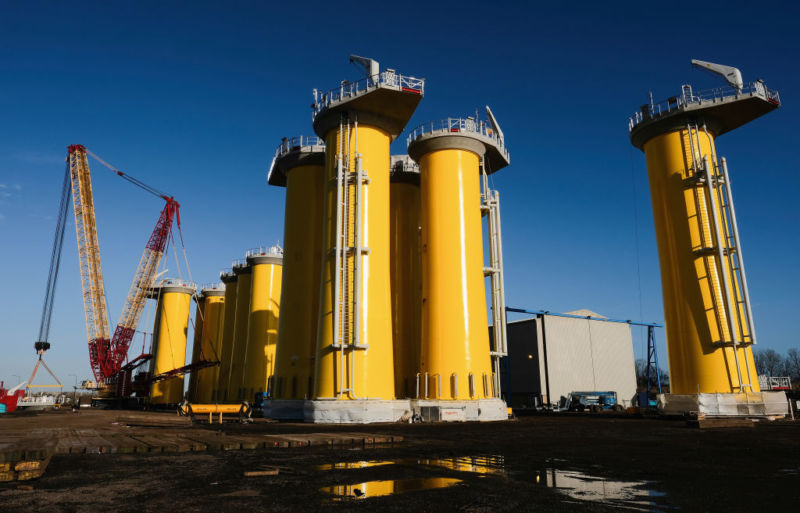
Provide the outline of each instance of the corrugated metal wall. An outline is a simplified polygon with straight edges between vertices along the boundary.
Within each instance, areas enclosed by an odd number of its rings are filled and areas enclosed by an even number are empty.
[[[522,399],[521,394],[541,394],[546,403],[548,385],[553,404],[572,391],[616,391],[619,403],[628,406],[636,391],[635,365],[630,325],[599,320],[558,317],[549,315],[544,317],[545,337],[542,336],[542,319],[538,318],[509,323],[508,331],[511,404],[517,407]]]

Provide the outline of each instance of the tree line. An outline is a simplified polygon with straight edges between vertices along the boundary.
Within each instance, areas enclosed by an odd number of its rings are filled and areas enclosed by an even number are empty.
[[[800,349],[792,348],[787,351],[785,356],[772,349],[755,349],[753,353],[755,365],[758,374],[767,376],[780,377],[789,376],[793,383],[800,383]]]

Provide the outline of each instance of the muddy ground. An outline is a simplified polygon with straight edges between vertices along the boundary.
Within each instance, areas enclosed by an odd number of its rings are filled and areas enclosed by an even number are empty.
[[[393,446],[367,449],[293,448],[180,454],[84,455],[55,455],[43,478],[27,483],[33,490],[20,489],[21,483],[0,483],[0,512],[65,511],[169,512],[174,511],[399,511],[407,512],[594,511],[632,510],[649,511],[721,511],[800,510],[800,422],[760,422],[753,428],[700,429],[688,427],[683,421],[617,417],[603,414],[528,416],[502,423],[329,426],[258,422],[252,425],[227,424],[220,428],[230,433],[252,432],[267,433],[358,431],[403,435],[405,442]],[[278,467],[278,475],[245,478],[244,472]],[[221,429],[205,425],[186,429]]]

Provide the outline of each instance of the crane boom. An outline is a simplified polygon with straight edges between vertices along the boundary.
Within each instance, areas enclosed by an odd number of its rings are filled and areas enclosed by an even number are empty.
[[[179,210],[179,204],[172,197],[162,196],[167,202],[145,247],[136,272],[111,343],[112,353],[105,361],[107,367],[104,371],[107,377],[116,374],[122,366],[139,322],[148,294],[154,286],[158,268],[171,232],[172,223],[175,217],[180,225]]]
[[[84,307],[91,367],[95,377],[99,381],[105,377],[101,364],[102,356],[108,352],[109,342],[109,326],[103,277],[100,260],[91,180],[86,150],[83,145],[69,145],[68,150],[68,157],[79,259]]]
[[[68,149],[68,167],[71,184],[79,257],[91,368],[97,381],[103,381],[117,374],[125,361],[129,348],[142,314],[148,292],[153,288],[160,262],[171,234],[173,219],[180,225],[179,204],[171,197],[114,168],[81,145],[70,145]],[[127,296],[120,319],[112,338],[109,337],[109,325],[101,266],[91,182],[87,154],[91,155],[118,175],[132,183],[165,200],[166,204],[146,245]],[[46,300],[45,310],[52,307],[52,301]]]

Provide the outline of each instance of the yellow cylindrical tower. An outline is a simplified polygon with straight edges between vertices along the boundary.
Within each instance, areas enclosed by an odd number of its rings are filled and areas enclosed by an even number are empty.
[[[220,364],[218,372],[217,386],[215,391],[212,395],[212,400],[219,402],[229,402],[228,385],[229,385],[233,352],[233,346],[237,292],[237,275],[230,270],[220,272],[220,279],[225,286],[224,307],[222,328],[219,353],[220,357]]]
[[[204,286],[201,290],[203,309],[203,316],[201,330],[200,350],[193,362],[207,362],[212,363],[221,361],[221,342],[224,323],[225,295],[226,291],[224,283]],[[192,374],[195,378],[195,395],[190,397],[190,401],[198,403],[209,403],[216,400],[214,393],[219,377],[219,365],[196,369]]]
[[[479,400],[499,397],[491,362],[484,278],[480,172],[482,158],[487,170],[494,172],[508,164],[508,155],[500,139],[483,123],[470,118],[464,119],[451,118],[438,123],[423,125],[409,136],[409,155],[419,163],[421,175],[422,275],[422,328],[420,360],[418,370],[418,397],[442,400]]]
[[[390,142],[401,132],[422,97],[423,81],[399,75],[391,69],[380,73],[376,61],[358,58],[359,62],[370,68],[368,79],[341,86],[314,99],[314,131],[325,140],[326,153],[323,222],[323,257],[321,294],[314,379],[314,401],[306,410],[307,418],[314,421],[343,422],[372,422],[394,420],[401,415],[390,402],[395,398],[390,290],[389,193]],[[332,404],[350,401],[359,401],[353,404]]]
[[[153,359],[151,363],[151,375],[157,376],[185,365],[188,326],[191,302],[191,295],[197,290],[193,284],[176,279],[166,279],[161,282],[156,291],[158,302],[154,330]],[[163,405],[180,403],[184,396],[184,374],[176,376],[153,383],[150,392],[150,403],[154,405]]]
[[[244,374],[243,377],[244,399],[253,403],[256,393],[267,394],[274,370],[279,318],[283,255],[280,247],[275,246],[268,248],[260,248],[249,250],[247,254],[247,262],[251,269],[251,291],[249,305],[250,309]]]
[[[204,299],[202,292],[194,296],[196,302],[192,354],[191,362],[198,362],[201,353],[203,322],[203,305]],[[187,393],[187,397],[190,402],[197,402],[196,398],[197,382],[197,372],[192,372],[189,377],[189,384]]]
[[[284,237],[283,278],[280,303],[282,307],[279,323],[275,369],[271,394],[270,416],[284,418],[303,418],[303,404],[298,400],[311,399],[316,347],[322,253],[322,223],[324,164],[325,155],[322,140],[316,137],[297,137],[284,139],[276,152],[268,181],[272,185],[286,187]],[[276,403],[295,400],[295,404]]]
[[[661,272],[669,365],[671,394],[684,394],[760,392],[751,347],[755,337],[727,169],[723,159],[718,159],[715,147],[715,138],[772,110],[779,105],[776,95],[760,82],[748,86],[742,91],[720,89],[712,102],[694,94],[690,86],[683,86],[682,94],[658,105],[645,105],[629,122],[631,142],[644,152],[647,164]]]
[[[250,303],[252,279],[252,269],[245,259],[234,262],[233,267],[233,272],[237,277],[237,288],[236,307],[233,332],[230,378],[228,388],[228,401],[240,401],[245,400],[244,391],[244,373],[246,366],[248,328],[250,313]]]
[[[415,376],[419,363],[421,328],[422,294],[422,277],[420,219],[420,180],[419,167],[407,156],[392,156],[392,164],[390,177],[390,238],[392,323],[394,343],[395,393],[397,398],[409,398],[415,396]]]

